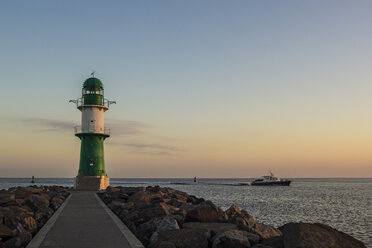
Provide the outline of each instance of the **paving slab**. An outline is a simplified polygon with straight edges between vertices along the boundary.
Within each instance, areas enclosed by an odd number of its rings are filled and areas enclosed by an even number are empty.
[[[67,202],[63,209],[44,237],[37,237],[42,242],[36,247],[47,248],[73,247],[86,248],[102,247],[107,248],[117,248],[121,247],[126,248],[139,248],[143,247],[142,245],[128,229],[101,201],[98,197],[95,192],[73,192]]]

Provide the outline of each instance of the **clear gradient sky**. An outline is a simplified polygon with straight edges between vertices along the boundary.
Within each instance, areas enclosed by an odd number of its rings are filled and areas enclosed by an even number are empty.
[[[0,1],[0,56],[1,114],[0,177],[75,177],[78,171],[80,140],[73,135],[73,126],[80,124],[81,113],[68,100],[80,97],[82,83],[94,69],[105,86],[105,97],[118,102],[105,115],[106,127],[111,127],[112,133],[105,146],[106,169],[110,177],[258,177],[270,169],[281,177],[372,177],[372,1],[237,1],[174,1],[10,1]]]

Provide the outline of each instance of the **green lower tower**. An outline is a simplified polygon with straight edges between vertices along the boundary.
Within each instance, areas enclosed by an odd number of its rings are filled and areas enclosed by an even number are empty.
[[[110,105],[117,102],[105,100],[103,94],[103,87],[102,83],[98,78],[93,77],[86,80],[83,85],[82,94],[82,98],[69,101],[76,103],[77,107],[82,113],[82,125],[75,127],[75,135],[80,138],[81,142],[80,162],[78,174],[75,179],[74,188],[78,190],[104,190],[109,184],[109,179],[106,173],[104,158],[104,140],[110,136],[110,130],[104,127],[104,112],[108,110]]]
[[[106,176],[106,173],[104,159],[104,139],[110,135],[90,134],[78,133],[75,135],[81,139],[81,149],[80,156],[79,173],[80,175],[89,176]]]

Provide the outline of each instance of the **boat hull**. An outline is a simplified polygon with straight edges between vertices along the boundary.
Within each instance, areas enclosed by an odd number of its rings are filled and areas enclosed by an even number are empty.
[[[289,186],[291,182],[290,180],[286,180],[286,181],[268,182],[253,182],[252,181],[251,186]]]

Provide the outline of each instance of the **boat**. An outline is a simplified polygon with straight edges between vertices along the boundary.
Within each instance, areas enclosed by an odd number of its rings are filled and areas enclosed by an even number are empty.
[[[196,184],[197,184],[197,180],[196,175],[193,180],[193,183]]]
[[[257,179],[253,179],[251,186],[289,186],[291,182],[291,180],[286,179],[282,179],[275,177],[273,173],[270,171],[269,170],[269,175],[263,176],[261,178]]]

